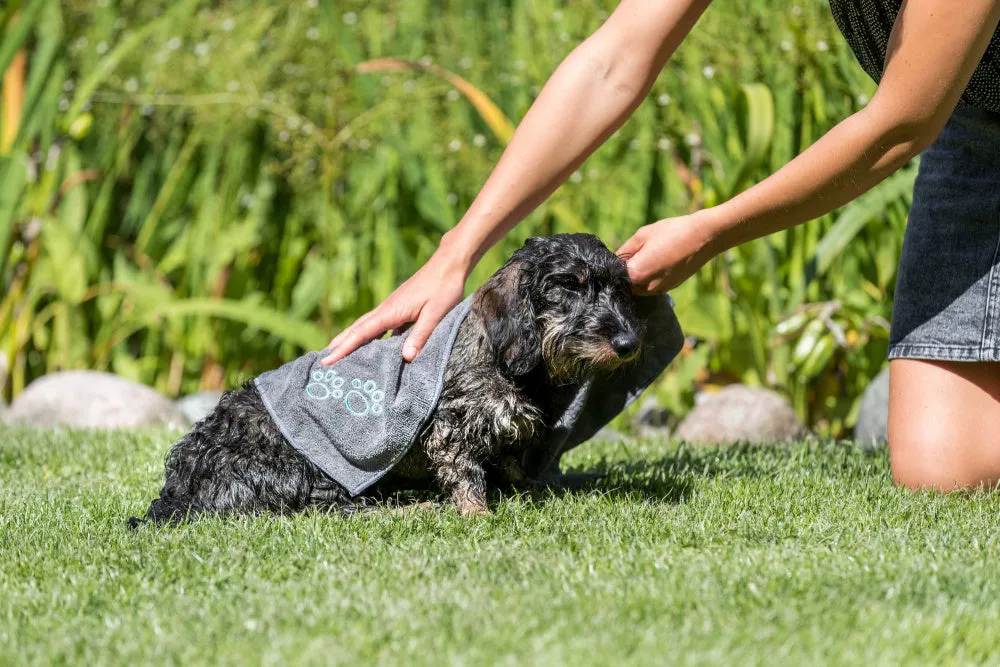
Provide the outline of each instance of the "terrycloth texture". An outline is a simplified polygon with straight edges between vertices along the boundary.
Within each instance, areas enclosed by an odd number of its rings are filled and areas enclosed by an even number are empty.
[[[402,360],[403,335],[372,341],[330,367],[319,364],[325,352],[311,352],[277,369],[258,376],[255,382],[269,413],[289,442],[352,495],[356,495],[378,480],[408,451],[433,410],[442,389],[444,370],[460,326],[471,307],[471,296],[453,309],[435,329],[418,357],[411,364]]]
[[[357,495],[381,478],[411,448],[434,409],[442,389],[445,368],[460,327],[471,307],[471,296],[454,308],[439,324],[418,356],[412,363],[403,362],[401,352],[405,334],[368,343],[329,368],[318,364],[324,353],[315,351],[256,378],[256,385],[272,418],[290,443],[352,495]],[[647,336],[640,359],[612,375],[557,389],[557,404],[565,405],[548,442],[524,461],[525,471],[534,477],[553,469],[562,453],[588,439],[637,397],[658,376],[679,351],[684,340],[667,296],[636,299],[640,316],[648,319]]]

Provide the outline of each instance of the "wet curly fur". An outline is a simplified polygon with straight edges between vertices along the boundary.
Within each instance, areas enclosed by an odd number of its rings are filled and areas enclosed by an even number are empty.
[[[637,356],[642,326],[635,313],[625,264],[592,235],[576,234],[531,238],[475,294],[469,315],[461,326],[446,368],[443,388],[438,405],[414,446],[372,491],[355,498],[290,445],[270,417],[252,382],[224,394],[216,409],[173,446],[166,457],[165,483],[159,497],[152,501],[145,520],[170,521],[201,513],[294,512],[314,506],[356,507],[370,501],[377,494],[432,484],[449,496],[464,515],[488,512],[485,495],[488,480],[520,486],[530,483],[518,462],[546,437],[553,398],[562,386],[581,379],[591,372],[608,372]]]

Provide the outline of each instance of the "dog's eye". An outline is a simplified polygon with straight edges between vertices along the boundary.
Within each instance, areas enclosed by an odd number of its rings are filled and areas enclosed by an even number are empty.
[[[557,274],[552,277],[552,280],[555,285],[561,288],[568,290],[578,291],[582,289],[586,286],[586,280],[577,275],[569,273]]]

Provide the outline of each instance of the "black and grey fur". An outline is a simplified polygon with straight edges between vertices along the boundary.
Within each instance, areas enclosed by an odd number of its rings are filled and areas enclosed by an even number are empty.
[[[637,357],[642,333],[624,263],[591,234],[530,238],[475,294],[469,314],[461,326],[445,371],[445,380],[438,404],[416,444],[377,486],[380,491],[404,489],[430,481],[449,496],[463,515],[488,512],[485,496],[488,476],[517,485],[528,483],[519,465],[525,453],[544,439],[560,386],[573,383],[593,372],[608,372]],[[365,498],[351,498],[347,492],[289,444],[274,424],[252,382],[224,395],[216,409],[173,446],[167,457],[164,488],[148,509],[147,520],[175,520],[203,512],[299,511],[311,506],[354,506]]]

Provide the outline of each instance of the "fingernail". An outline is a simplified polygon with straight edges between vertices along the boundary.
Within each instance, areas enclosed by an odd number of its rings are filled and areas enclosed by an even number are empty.
[[[416,354],[416,348],[412,345],[405,345],[403,349],[403,353],[404,357],[411,361]]]

